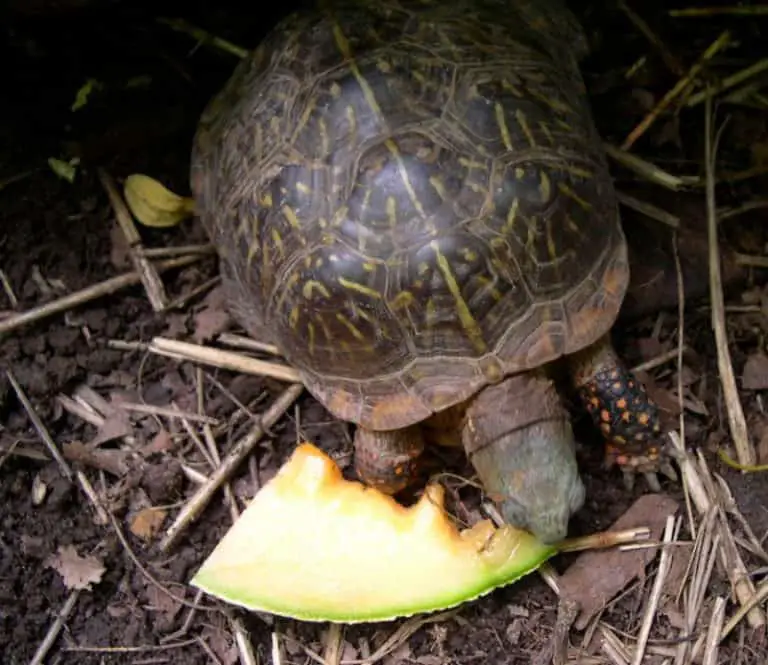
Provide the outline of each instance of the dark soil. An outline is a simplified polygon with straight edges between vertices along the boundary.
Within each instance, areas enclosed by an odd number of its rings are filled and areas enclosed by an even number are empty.
[[[143,570],[127,553],[112,524],[100,524],[77,485],[64,480],[32,426],[4,373],[11,370],[59,447],[93,440],[98,429],[64,410],[56,396],[71,396],[83,383],[106,397],[195,410],[195,368],[143,352],[109,349],[107,340],[145,342],[159,334],[187,340],[196,330],[195,314],[206,309],[202,297],[167,315],[154,315],[143,290],[136,286],[0,337],[0,506],[0,648],[4,664],[28,663],[71,592],[48,560],[64,545],[100,559],[106,569],[100,581],[81,593],[46,663],[190,663],[235,662],[231,626],[221,612],[199,611],[186,626],[187,609],[157,591],[147,572],[178,597],[195,600],[188,580],[232,522],[220,493],[168,556],[130,531],[135,516],[147,505],[167,507],[171,518],[192,488],[179,463],[191,452],[186,442],[160,441],[161,428],[179,427],[168,421],[138,416],[131,421],[131,440],[110,440],[99,448],[119,455],[127,467],[117,474],[74,461],[109,507]],[[113,212],[97,174],[102,167],[119,181],[134,172],[150,174],[178,193],[188,194],[188,157],[195,125],[206,101],[222,86],[235,64],[233,57],[203,46],[155,21],[158,16],[179,16],[239,45],[253,47],[277,17],[237,9],[237,2],[84,3],[11,2],[0,16],[5,82],[0,117],[0,263],[23,311],[127,270],[114,251]],[[454,619],[419,629],[388,663],[533,663],[548,646],[557,613],[557,598],[535,574],[462,609]],[[707,308],[694,298],[707,290],[703,196],[700,191],[678,194],[644,185],[617,169],[616,178],[622,188],[680,215],[691,240],[680,244],[688,291],[685,376],[690,407],[685,414],[689,445],[710,452],[729,438]],[[599,128],[608,141],[619,143],[647,111],[648,99],[657,99],[677,81],[619,11],[592,5],[577,7],[596,49],[584,66]],[[658,326],[659,307],[674,305],[675,275],[668,230],[627,211],[626,221],[636,257],[657,261],[647,270],[662,272],[662,288],[650,288],[637,277],[627,311],[616,331],[616,343],[631,365],[673,348],[678,315],[671,309]],[[735,267],[730,250],[764,253],[759,211],[724,229],[729,303],[752,307],[729,315],[731,350],[739,376],[747,359],[762,350],[768,326],[760,275]],[[273,430],[232,486],[242,503],[287,458],[298,435],[336,452],[348,451],[349,431],[307,395]],[[576,427],[584,444],[579,453],[588,490],[587,506],[573,519],[574,534],[608,527],[646,488],[624,489],[619,474],[602,470],[600,449],[590,425],[576,409]],[[702,114],[700,108],[661,120],[634,149],[677,173],[701,174]],[[219,381],[233,396],[260,412],[283,390],[279,382],[206,369],[206,413],[227,420],[238,408],[212,381]],[[301,644],[320,652],[323,626],[230,612],[245,622],[260,662],[271,662],[271,631],[287,634],[285,662],[309,662]],[[674,22],[662,12],[635,2],[677,57],[689,66],[723,28],[720,21]],[[721,168],[733,172],[753,166],[754,144],[768,145],[765,116],[746,108],[736,107],[722,141]],[[724,474],[758,538],[768,531],[768,485],[763,474],[743,475],[725,468],[711,455],[713,467]],[[648,583],[646,579],[607,611],[603,620],[630,634],[637,633]],[[186,293],[217,273],[216,261],[209,257],[197,265],[164,275],[170,298]],[[140,229],[147,248],[206,242],[197,222],[166,230]],[[748,51],[760,40],[758,20],[733,25],[743,47],[719,64],[737,69],[766,54]],[[386,624],[348,628],[346,657],[359,658],[366,642],[374,650],[395,628]],[[646,377],[674,426],[675,367],[665,364]],[[719,190],[720,205],[736,205],[767,189],[765,176],[735,181]],[[736,637],[722,649],[721,663],[741,653],[742,663],[767,661],[768,651],[751,638],[739,649]],[[755,438],[766,428],[760,389],[741,395]],[[73,183],[55,176],[47,159],[80,159]],[[81,110],[71,111],[75,93],[90,78],[100,83]],[[642,54],[649,54],[648,70],[630,85],[622,75]],[[661,616],[652,638],[660,641],[675,634]],[[245,426],[241,421],[220,443],[223,455]],[[680,486],[666,482],[665,489],[680,500]],[[450,459],[455,471],[466,472],[460,460]],[[0,307],[11,313],[12,303],[2,298]],[[570,558],[555,561],[561,570]]]

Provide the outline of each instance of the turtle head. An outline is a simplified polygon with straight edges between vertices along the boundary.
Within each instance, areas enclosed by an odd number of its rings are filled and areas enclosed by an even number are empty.
[[[544,543],[553,544],[566,538],[570,518],[585,502],[585,489],[580,477],[575,456],[575,441],[568,417],[560,405],[555,389],[548,381],[537,384],[534,379],[534,388],[542,388],[539,395],[527,393],[522,401],[514,400],[514,393],[498,394],[506,382],[490,387],[481,393],[469,407],[462,435],[464,446],[486,492],[496,501],[506,522],[516,527],[529,531]]]

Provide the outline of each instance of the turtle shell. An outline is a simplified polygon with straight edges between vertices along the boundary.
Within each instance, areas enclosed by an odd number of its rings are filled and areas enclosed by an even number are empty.
[[[584,41],[572,16],[558,2],[496,0],[328,2],[323,9],[292,15],[279,24],[241,65],[202,115],[192,154],[192,186],[200,217],[218,250],[233,313],[251,335],[274,342],[300,372],[309,390],[336,416],[373,429],[395,429],[415,423],[468,398],[489,383],[582,349],[606,333],[614,323],[628,284],[627,254],[613,187],[577,65]]]

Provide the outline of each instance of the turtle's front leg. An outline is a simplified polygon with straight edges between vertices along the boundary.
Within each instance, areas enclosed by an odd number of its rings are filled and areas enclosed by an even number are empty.
[[[403,490],[414,482],[418,474],[418,463],[424,449],[424,439],[420,424],[405,428],[391,431],[376,431],[358,427],[354,439],[354,464],[358,477],[369,486],[374,487],[387,494],[393,495]]]
[[[584,404],[606,440],[606,463],[610,466],[616,464],[623,470],[626,485],[631,488],[636,472],[643,472],[653,491],[660,491],[658,479],[655,474],[660,471],[671,477],[676,476],[663,452],[661,426],[658,408],[647,393],[643,385],[623,363],[614,349],[609,338],[605,336],[589,347],[569,357],[569,363],[574,383]]]

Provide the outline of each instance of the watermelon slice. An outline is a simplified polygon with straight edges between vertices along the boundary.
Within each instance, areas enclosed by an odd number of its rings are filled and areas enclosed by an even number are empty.
[[[244,608],[310,621],[360,622],[385,620],[452,607],[478,597],[529,574],[558,550],[539,542],[530,534],[505,525],[498,529],[488,519],[460,532],[443,509],[444,488],[438,484],[429,485],[417,504],[406,508],[390,497],[360,483],[344,479],[336,463],[311,443],[300,445],[279,472],[258,493],[199,570],[190,583],[212,595]]]

